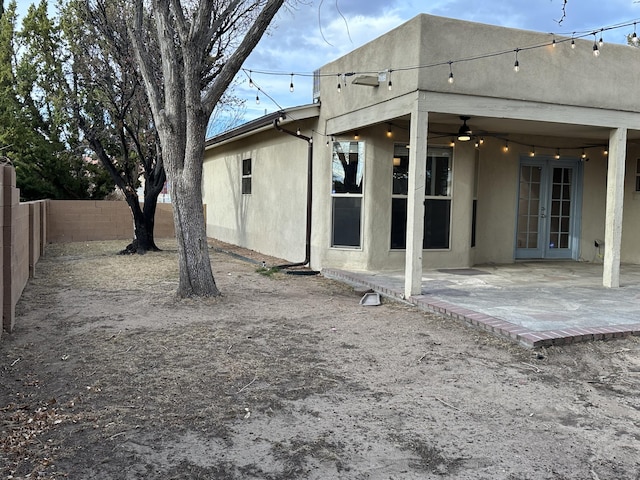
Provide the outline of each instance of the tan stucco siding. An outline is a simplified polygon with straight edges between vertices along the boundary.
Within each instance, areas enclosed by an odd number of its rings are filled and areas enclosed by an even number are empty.
[[[204,186],[203,201],[207,202],[207,236],[294,262],[303,261],[305,253],[306,199],[307,171],[307,143],[290,136],[271,131],[260,136],[261,143],[239,141],[216,149],[214,154],[207,150],[204,165]],[[252,160],[252,193],[244,196],[241,191],[242,177],[242,159]]]

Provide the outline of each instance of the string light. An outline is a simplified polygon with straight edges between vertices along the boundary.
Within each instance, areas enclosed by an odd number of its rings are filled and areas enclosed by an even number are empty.
[[[386,136],[389,138],[391,138],[393,135],[391,126],[389,125],[388,129],[387,130]]]
[[[455,145],[455,140],[452,138],[449,145],[451,146],[449,147],[454,147]]]
[[[503,152],[505,153],[509,152],[509,142],[507,141],[505,141],[505,144],[503,148]]]
[[[357,130],[354,134],[354,138],[355,140],[359,140],[360,137],[358,132]]]
[[[531,157],[535,157],[535,147],[533,146],[531,146],[531,151],[530,149],[529,156]]]
[[[394,69],[404,71],[435,67],[445,64],[449,65],[448,83],[454,84],[454,76],[452,67],[453,63],[465,61],[475,61],[515,52],[514,72],[519,72],[520,68],[519,59],[519,52],[551,46],[556,49],[558,43],[564,43],[567,39],[556,39],[556,33],[552,33],[552,41],[518,48],[510,50],[481,54],[469,57],[432,64],[410,66]],[[576,44],[575,39],[593,35],[594,39],[592,50],[594,56],[598,57],[604,42],[603,36],[605,31],[628,27],[633,24],[633,33],[629,37],[629,42],[635,45],[640,44],[640,38],[637,33],[637,21],[629,22],[612,25],[588,32],[574,32],[570,34],[570,48],[575,49]],[[357,74],[357,72],[334,74],[336,73],[318,74],[318,72],[309,73],[279,72],[257,71],[259,74],[272,75],[290,75],[290,92],[294,92],[294,84],[293,79],[294,75],[320,77],[332,75],[337,75],[337,89],[340,94],[346,85],[345,77]],[[249,87],[258,88],[258,92],[262,91],[254,82],[253,75],[255,71],[243,69],[249,80]],[[388,77],[387,84],[389,91],[393,85],[391,77],[392,69],[387,70]],[[260,97],[256,94],[256,104],[260,104]],[[372,72],[359,72],[365,74]]]
[[[585,160],[587,158],[586,153],[584,147],[582,150],[581,159]]]
[[[555,158],[556,159],[560,159],[560,151],[559,147],[556,151]]]
[[[479,144],[482,145],[484,144],[484,137],[480,137]]]
[[[300,128],[297,128],[296,133],[297,136],[300,136],[301,135],[301,131]]]

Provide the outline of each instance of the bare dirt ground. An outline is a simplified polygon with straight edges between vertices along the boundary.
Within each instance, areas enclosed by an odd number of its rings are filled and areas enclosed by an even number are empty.
[[[640,479],[640,337],[530,351],[455,322],[389,301],[380,306],[359,306],[360,295],[347,286],[317,276],[261,275],[253,264],[225,254],[212,253],[215,276],[224,296],[215,300],[177,300],[174,295],[177,282],[175,246],[166,242],[164,252],[141,256],[116,256],[124,242],[50,245],[19,305],[16,329],[0,339],[0,473],[4,478],[87,479],[574,479],[578,480]]]

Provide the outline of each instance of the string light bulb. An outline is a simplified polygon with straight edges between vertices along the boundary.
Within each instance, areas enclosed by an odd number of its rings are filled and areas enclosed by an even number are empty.
[[[598,41],[599,47],[603,47],[604,46],[603,33],[603,29],[601,29],[600,32],[600,37]]]
[[[574,37],[572,36],[571,40],[571,44],[570,45],[572,49],[575,49],[576,46]]]
[[[505,153],[509,152],[509,145],[508,141],[505,141],[505,144],[503,148],[503,152]]]
[[[529,154],[530,157],[535,157],[535,148],[536,147],[532,146],[530,151]]]
[[[454,82],[454,76],[452,70],[452,63],[454,63],[450,61],[449,63],[450,71],[448,79],[448,83],[451,84],[455,83]]]
[[[391,138],[393,135],[391,126],[389,124],[386,135],[388,138]]]
[[[585,160],[587,156],[584,147],[582,150],[581,159]]]
[[[519,73],[520,67],[518,59],[518,55],[519,49],[515,49],[515,56],[514,71]]]
[[[454,147],[455,145],[455,139],[452,138],[449,145],[450,147]]]
[[[259,105],[260,103],[259,95],[257,93],[256,98],[256,104]]]
[[[340,80],[340,76],[338,73],[338,78],[337,89],[338,93],[341,93],[342,89],[341,83]]]
[[[555,159],[560,159],[560,149],[558,149],[556,150]]]
[[[631,36],[631,41],[634,45],[638,45],[638,44],[640,40],[637,35],[636,32],[636,22],[634,22],[634,31],[632,35]]]
[[[480,137],[479,142],[480,145],[483,145],[484,143],[484,137]]]
[[[355,140],[359,140],[360,137],[358,131],[357,131],[355,132],[354,133],[354,138]]]
[[[598,44],[596,41],[596,35],[594,32],[594,39],[593,50],[593,54],[596,58],[597,57],[600,55]]]
[[[556,48],[557,44],[555,37],[553,37],[552,42],[552,47],[555,48]]]
[[[393,85],[391,77],[391,70],[389,70],[388,73],[388,90],[391,91],[393,87]]]
[[[291,77],[291,79],[289,89],[289,91],[293,93],[294,92],[293,75],[294,75],[292,72]]]

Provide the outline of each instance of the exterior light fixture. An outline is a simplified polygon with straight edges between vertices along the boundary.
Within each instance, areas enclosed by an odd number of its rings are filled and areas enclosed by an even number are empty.
[[[458,132],[458,137],[456,138],[460,141],[465,142],[470,140],[473,132],[472,131],[470,127],[469,127],[466,122],[471,118],[468,116],[460,116],[460,119],[463,120],[463,124],[460,128]]]

